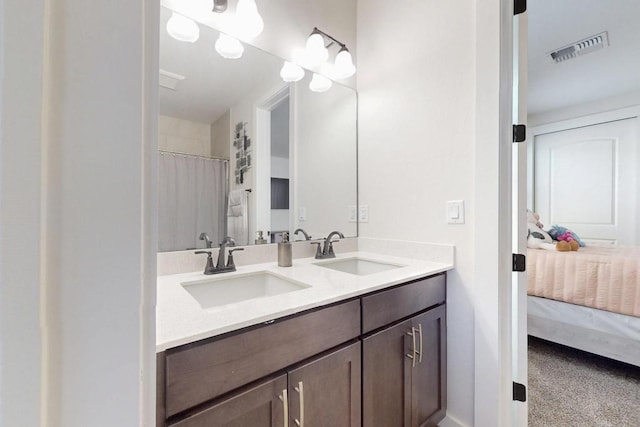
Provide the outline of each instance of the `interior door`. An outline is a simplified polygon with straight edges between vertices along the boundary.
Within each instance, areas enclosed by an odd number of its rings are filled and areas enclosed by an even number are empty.
[[[535,207],[545,225],[559,224],[573,230],[587,243],[604,244],[638,245],[636,217],[638,184],[637,179],[638,160],[635,139],[635,118],[633,118],[560,131],[536,136],[534,149]]]

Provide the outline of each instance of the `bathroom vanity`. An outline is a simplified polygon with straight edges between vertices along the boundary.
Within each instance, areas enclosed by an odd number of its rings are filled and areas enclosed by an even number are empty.
[[[190,326],[186,323],[174,330],[173,340],[167,335],[157,348],[157,426],[435,426],[446,414],[446,273],[450,265],[351,252],[323,265],[323,261],[297,260],[292,268],[284,269],[270,265],[246,266],[239,276],[265,272],[310,285],[291,292],[229,304],[215,308],[191,307],[203,313],[192,320],[207,325],[206,317],[215,318],[209,326],[192,328],[190,336],[181,336]],[[165,308],[165,298],[173,299],[179,306],[197,300],[185,290],[194,274],[159,277],[159,317]]]

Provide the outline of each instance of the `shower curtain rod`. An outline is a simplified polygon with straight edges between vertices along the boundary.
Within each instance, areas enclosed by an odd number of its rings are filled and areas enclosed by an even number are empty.
[[[157,150],[161,153],[168,154],[178,155],[188,157],[192,157],[210,160],[220,160],[228,162],[230,160],[225,158],[219,157],[210,157],[191,154],[185,153],[175,152],[164,150],[159,150],[161,149]]]

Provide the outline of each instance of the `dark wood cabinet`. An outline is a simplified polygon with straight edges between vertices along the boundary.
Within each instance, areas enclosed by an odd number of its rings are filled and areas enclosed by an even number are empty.
[[[291,370],[288,374],[289,385],[288,392],[289,400],[290,426],[304,425],[306,427],[361,427],[361,345],[359,341],[346,347]]]
[[[446,412],[446,306],[442,304],[365,337],[363,341],[363,427],[385,427],[389,426],[416,427],[436,426],[444,417]],[[363,305],[363,317],[366,317],[366,309]]]
[[[446,335],[445,306],[443,305],[428,311],[413,318],[412,323],[413,331],[417,334],[416,343],[421,354],[417,354],[416,364],[412,367],[411,384],[412,417],[411,426],[416,427],[436,426],[446,415]]]
[[[383,330],[363,340],[363,426],[371,427],[376,426],[409,426],[411,418],[411,391],[406,389],[411,385],[411,361],[407,356],[410,352],[410,341],[407,334],[411,329],[411,321],[406,321]]]
[[[445,275],[439,274],[350,300],[240,331],[171,349],[157,355],[158,426],[203,427],[267,426],[346,427],[419,427],[434,426],[444,418],[446,409],[446,352]]]
[[[202,411],[170,425],[174,427],[248,427],[280,427],[284,425],[285,407],[283,400],[283,392],[287,387],[287,379],[285,374],[228,398]]]

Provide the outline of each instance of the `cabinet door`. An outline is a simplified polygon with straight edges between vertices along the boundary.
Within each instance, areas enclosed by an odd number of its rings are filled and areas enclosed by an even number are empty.
[[[436,426],[438,422],[444,418],[446,410],[446,335],[445,306],[443,305],[412,318],[412,325],[417,337],[418,351],[418,360],[412,371],[411,391],[412,407],[412,427]]]
[[[287,385],[286,374],[235,395],[196,414],[171,425],[173,427],[277,427],[284,426],[284,412],[283,391],[286,391]]]
[[[361,343],[357,342],[290,371],[288,375],[289,389],[289,426],[317,427],[361,427]]]
[[[411,387],[412,361],[407,355],[412,355],[411,347],[413,342],[412,338],[409,334],[411,330],[411,322],[407,321],[363,339],[363,427],[409,427],[411,422]]]

